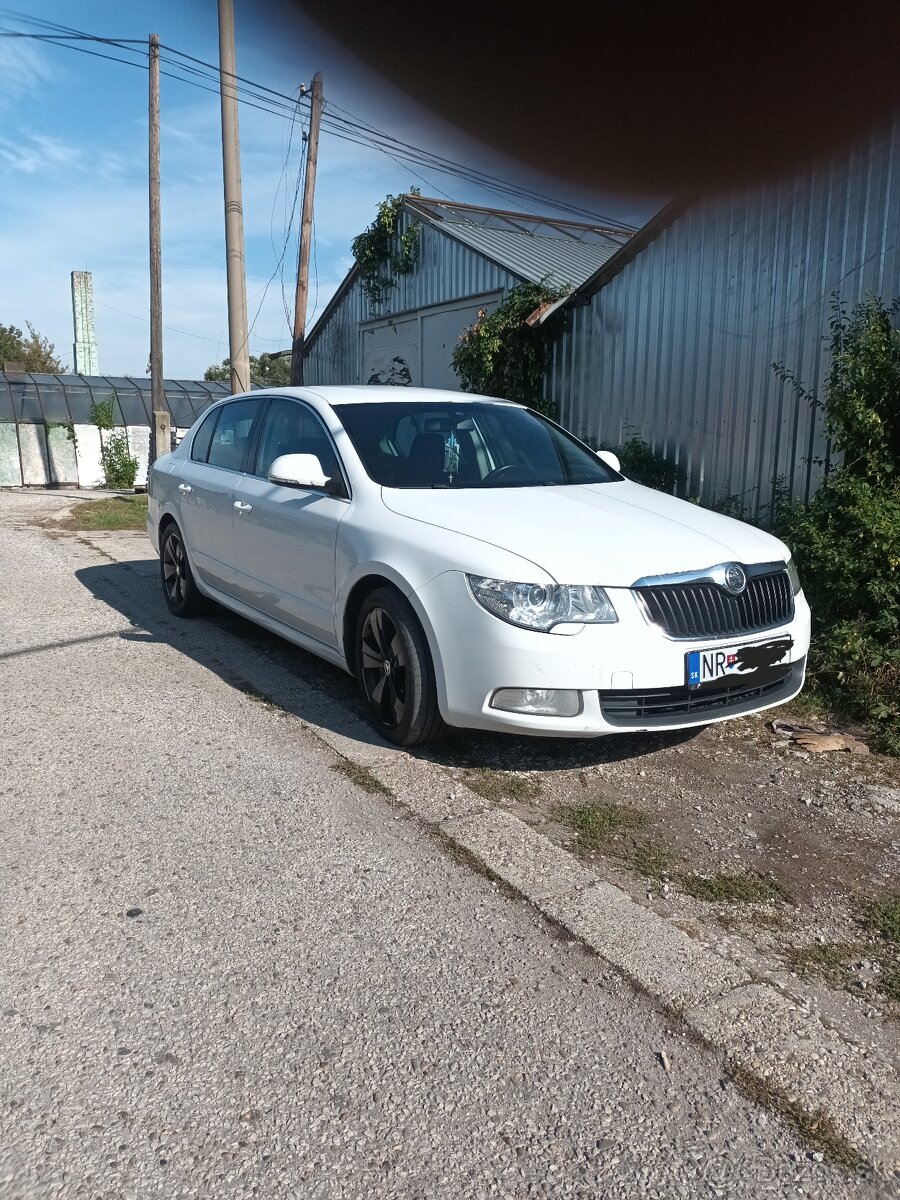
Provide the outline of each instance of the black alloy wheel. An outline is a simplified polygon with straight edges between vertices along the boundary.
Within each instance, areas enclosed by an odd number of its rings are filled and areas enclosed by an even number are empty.
[[[170,524],[163,535],[160,556],[161,576],[165,598],[170,611],[175,615],[181,617],[188,617],[196,615],[206,607],[205,599],[198,590],[195,583],[181,533],[176,525]]]
[[[361,695],[374,726],[385,739],[397,745],[412,746],[436,740],[447,731],[438,707],[432,661],[424,633],[414,612],[406,600],[392,588],[379,588],[370,594],[364,602],[357,621],[356,646],[357,674]]]

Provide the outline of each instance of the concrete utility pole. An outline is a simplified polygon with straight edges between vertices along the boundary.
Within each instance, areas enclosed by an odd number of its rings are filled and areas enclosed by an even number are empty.
[[[292,387],[303,383],[303,353],[309,289],[308,285],[309,265],[319,133],[323,102],[323,77],[318,71],[313,78],[311,90],[310,128],[308,142],[299,248],[290,380]]]
[[[218,0],[222,142],[224,186],[229,342],[232,394],[251,390],[249,355],[241,181],[233,0]]]
[[[169,452],[170,445],[160,441],[156,432],[162,417],[168,418],[163,379],[161,231],[160,164],[160,76],[158,35],[152,33],[149,38],[149,233],[150,259],[150,361],[152,424],[151,433],[150,458],[153,462],[158,455]]]

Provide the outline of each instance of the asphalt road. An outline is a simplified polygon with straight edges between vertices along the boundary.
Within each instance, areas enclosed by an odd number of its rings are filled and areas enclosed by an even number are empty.
[[[748,1102],[726,1081],[719,1057],[695,1045],[585,951],[559,938],[531,909],[451,857],[434,837],[385,798],[364,792],[333,767],[339,759],[292,715],[265,706],[228,681],[227,663],[268,653],[249,636],[250,626],[219,616],[186,625],[167,615],[146,546],[136,539],[134,563],[117,563],[72,536],[54,538],[30,524],[61,508],[61,498],[0,492],[0,1198],[263,1198],[690,1197],[864,1197],[876,1186],[812,1158],[779,1121]],[[336,707],[350,703],[340,677],[287,647],[284,658],[334,689]]]

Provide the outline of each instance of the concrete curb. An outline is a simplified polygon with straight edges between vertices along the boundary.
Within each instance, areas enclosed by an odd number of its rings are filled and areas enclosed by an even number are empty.
[[[839,1137],[892,1186],[900,1175],[900,1084],[893,1066],[850,1034],[822,1021],[813,1005],[805,1006],[759,976],[751,964],[735,964],[609,882],[596,879],[575,857],[521,820],[444,776],[439,767],[386,746],[375,756],[369,747],[354,746],[354,731],[348,728],[340,735],[318,726],[310,730],[340,755],[364,764],[403,806],[624,975],[630,983],[666,1011],[679,1017],[694,1036],[721,1052],[744,1084],[752,1083],[758,1095],[805,1117],[808,1128],[822,1126]],[[360,731],[369,742],[372,732],[360,721]]]

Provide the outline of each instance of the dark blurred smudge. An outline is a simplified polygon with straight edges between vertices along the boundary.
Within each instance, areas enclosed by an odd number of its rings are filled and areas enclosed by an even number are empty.
[[[900,100],[900,4],[874,0],[764,3],[584,3],[539,6],[499,3],[462,7],[395,0],[390,6],[346,0],[264,0],[263,15],[280,41],[299,35],[299,27],[313,21],[339,47],[406,94],[484,144],[572,185],[642,194],[670,194],[727,189],[760,182],[838,150],[885,119]]]

